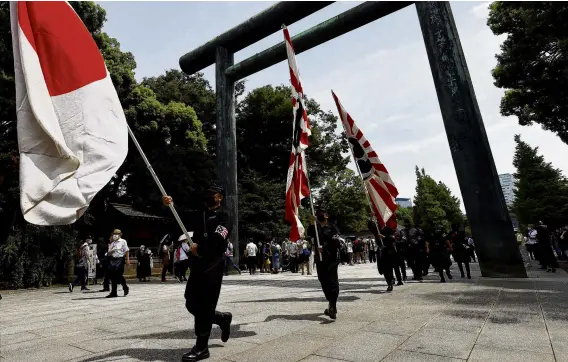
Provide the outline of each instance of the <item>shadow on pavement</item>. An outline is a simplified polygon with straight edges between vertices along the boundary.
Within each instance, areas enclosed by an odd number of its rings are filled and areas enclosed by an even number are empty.
[[[275,302],[327,302],[326,298],[322,296],[323,297],[310,297],[306,298],[292,297],[283,298],[267,299],[256,300],[236,301],[230,303],[240,304],[241,303],[259,303],[268,302],[266,303]],[[338,298],[338,302],[353,302],[361,298],[354,296],[341,296]]]
[[[122,337],[122,339],[140,339],[144,340],[149,339],[175,339],[186,340],[194,338],[194,329],[188,329],[186,330],[179,330],[168,332],[136,335],[132,336],[132,335]],[[231,327],[231,333],[230,338],[235,339],[249,337],[258,335],[253,331],[244,331],[240,330],[241,326],[244,326],[248,324],[232,324]],[[220,339],[221,335],[220,329],[214,327],[211,332],[210,339]]]
[[[117,350],[104,354],[81,360],[83,362],[107,360],[121,360],[125,358],[134,359],[141,361],[162,361],[166,362],[173,361],[177,361],[181,360],[182,355],[190,350],[191,346],[185,349],[160,349],[138,348],[128,348]]]
[[[327,317],[323,317],[321,313],[314,313],[312,314],[303,314],[281,315],[271,315],[266,318],[263,322],[268,322],[279,319],[283,320],[300,321],[311,321],[322,322],[319,324],[329,324],[335,322]]]

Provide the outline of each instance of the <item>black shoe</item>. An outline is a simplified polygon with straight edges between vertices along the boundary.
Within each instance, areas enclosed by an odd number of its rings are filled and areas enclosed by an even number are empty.
[[[69,283],[69,288],[68,286],[69,292],[73,292],[74,286],[72,283]]]
[[[395,285],[399,286],[403,286],[405,284],[401,281],[400,281]]]
[[[465,274],[462,273],[461,276],[461,278],[465,278]]]
[[[125,298],[129,293],[129,287],[127,287],[123,289],[124,293]]]
[[[118,297],[117,294],[110,293],[112,294],[107,295],[106,298],[114,298]]]
[[[103,289],[98,292],[110,292],[110,289]]]
[[[554,267],[552,270],[552,273],[556,273],[556,269]]]
[[[337,316],[337,311],[333,308],[329,307],[331,308],[325,309],[324,313],[325,315],[330,317],[330,318],[335,320]]]
[[[182,356],[182,362],[193,362],[202,360],[207,359],[211,356],[210,355],[208,348],[203,349],[205,350],[197,351],[195,347],[188,352],[186,353]]]
[[[393,289],[393,284],[389,284],[387,290],[387,292],[391,292]]]
[[[440,282],[442,283],[446,283],[446,281],[443,277]]]
[[[468,275],[467,278],[470,279],[471,279],[471,275]]]
[[[221,339],[224,343],[228,341],[230,337],[230,334],[231,330],[230,330],[232,319],[232,314],[228,312],[227,313],[223,313],[223,317],[221,322],[220,322],[219,326],[221,330]]]

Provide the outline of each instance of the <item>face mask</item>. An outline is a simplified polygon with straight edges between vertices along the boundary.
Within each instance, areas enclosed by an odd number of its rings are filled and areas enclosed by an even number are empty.
[[[118,241],[120,239],[120,235],[115,235],[117,234],[113,235],[113,239],[114,241]]]
[[[317,218],[318,221],[323,222],[327,219],[326,218],[324,215],[318,215]]]
[[[91,239],[87,239],[86,241],[88,244],[92,244],[92,240]]]

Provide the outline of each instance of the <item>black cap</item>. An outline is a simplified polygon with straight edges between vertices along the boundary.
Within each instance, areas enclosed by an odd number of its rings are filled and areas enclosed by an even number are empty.
[[[223,187],[216,183],[211,183],[207,190],[207,191],[221,194],[221,195],[225,196],[225,192],[223,188]]]
[[[85,239],[92,239],[92,236],[91,235],[87,235]]]
[[[327,210],[323,207],[317,207],[315,211],[316,213],[320,212],[318,213],[323,213],[327,214]]]

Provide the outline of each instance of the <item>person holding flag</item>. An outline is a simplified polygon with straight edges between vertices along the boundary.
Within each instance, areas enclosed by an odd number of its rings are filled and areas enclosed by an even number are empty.
[[[225,266],[225,254],[230,233],[229,224],[229,216],[220,205],[224,197],[224,191],[222,187],[213,183],[204,194],[204,209],[192,217],[192,227],[194,242],[189,249],[193,256],[190,260],[190,273],[185,290],[186,308],[194,317],[194,329],[196,337],[196,344],[190,351],[183,355],[182,361],[187,362],[197,361],[209,358],[208,343],[213,324],[218,324],[222,332],[221,340],[226,343],[230,336],[230,327],[232,320],[232,313],[217,312],[216,308],[221,289]],[[167,206],[173,204],[173,199],[169,196],[163,196],[163,203]]]
[[[337,270],[339,263],[338,255],[339,239],[337,227],[327,222],[327,212],[322,209],[315,213],[309,181],[305,151],[308,147],[311,131],[304,100],[304,92],[301,83],[293,45],[287,27],[282,25],[286,46],[292,92],[292,101],[294,118],[293,127],[293,141],[287,178],[286,197],[286,220],[291,224],[290,241],[295,242],[302,239],[305,230],[298,216],[298,209],[303,198],[310,197],[313,224],[308,229],[308,236],[314,239],[317,246],[318,253],[315,257],[319,280],[329,305],[324,313],[335,320],[337,312],[336,305],[339,288]],[[324,248],[320,242],[320,234],[324,240]]]
[[[385,277],[390,278],[391,266],[395,260],[390,260],[396,257],[396,245],[390,245],[394,240],[394,231],[397,225],[395,212],[397,208],[395,199],[398,195],[398,191],[387,170],[370,144],[354,121],[341,104],[336,94],[332,90],[332,95],[336,104],[341,121],[351,149],[353,158],[360,176],[363,181],[369,205],[373,215],[372,220],[377,225],[371,228],[379,245],[383,249],[380,253],[382,260],[378,260],[379,272],[385,273]],[[381,232],[393,231],[392,241],[389,232],[388,238],[382,238]],[[391,282],[387,280],[391,291]]]
[[[337,309],[336,305],[339,294],[338,267],[340,262],[339,258],[340,236],[338,227],[328,221],[329,216],[326,210],[320,207],[316,211],[316,225],[309,225],[307,232],[308,236],[315,239],[318,234],[323,245],[320,253],[315,256],[318,278],[325,296],[328,302],[328,307],[323,313],[333,319],[337,319]]]

